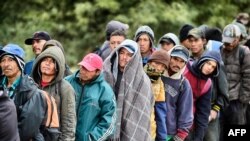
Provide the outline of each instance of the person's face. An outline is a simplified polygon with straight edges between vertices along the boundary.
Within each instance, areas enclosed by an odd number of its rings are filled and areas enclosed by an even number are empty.
[[[170,60],[169,66],[169,70],[170,68],[172,72],[176,73],[180,71],[185,65],[185,61],[179,57],[172,56]]]
[[[34,41],[33,39],[32,45],[33,51],[36,56],[40,54],[42,51],[43,47],[46,42],[46,40],[35,39]]]
[[[83,82],[87,82],[93,80],[94,78],[100,74],[100,70],[97,70],[97,69],[93,71],[91,71],[87,70],[84,66],[80,66],[80,78]]]
[[[190,45],[189,39],[187,39],[183,41],[182,40],[181,44],[188,49],[192,48],[191,47],[191,43]]]
[[[163,64],[158,62],[152,61],[147,64],[152,68],[154,68],[156,72],[160,72],[161,73],[165,70],[166,66]]]
[[[121,42],[125,40],[124,36],[111,36],[110,38],[110,42],[109,42],[111,50],[114,50]]]
[[[201,38],[197,38],[191,37],[189,38],[190,46],[190,51],[193,53],[197,53],[195,54],[200,53],[204,50],[203,47],[205,43],[205,40]]]
[[[206,61],[202,67],[202,69],[201,70],[204,75],[208,75],[212,74],[215,69],[216,69],[217,65],[216,61],[210,60],[208,61]]]
[[[40,70],[42,74],[42,75],[51,76],[55,76],[56,72],[56,63],[54,59],[50,57],[46,57],[42,59],[40,66]]]
[[[146,53],[150,52],[150,47],[151,49],[150,44],[150,40],[148,35],[146,34],[142,34],[139,38],[137,42],[140,48],[140,49],[141,54],[148,54]]]
[[[121,71],[123,71],[125,67],[131,59],[133,55],[133,53],[130,53],[127,49],[123,48],[121,48],[119,52],[119,66]]]
[[[6,77],[11,78],[18,76],[21,74],[21,71],[19,67],[18,66],[17,62],[12,58],[6,55],[2,57],[0,65],[3,73]]]
[[[239,44],[239,39],[237,38],[231,43],[223,43],[225,49],[229,51],[232,51],[236,46],[237,48],[238,42]]]
[[[169,42],[162,42],[161,44],[161,48],[164,50],[168,51],[174,47],[174,44]]]

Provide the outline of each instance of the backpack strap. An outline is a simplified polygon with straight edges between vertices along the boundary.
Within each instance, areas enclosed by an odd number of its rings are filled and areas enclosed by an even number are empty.
[[[47,105],[47,109],[46,114],[47,112],[46,116],[47,114],[45,121],[45,126],[51,128],[51,127],[56,128],[60,127],[59,126],[59,119],[57,110],[57,106],[54,98],[45,91],[41,90],[41,91],[45,98]]]
[[[241,45],[239,47],[239,58],[240,66],[242,66],[244,60],[245,54],[245,47]]]
[[[56,94],[58,95],[60,99],[59,100],[59,120],[61,126],[61,116],[62,106],[62,102],[61,104],[62,100],[61,91],[61,86],[62,80],[60,80],[56,85]]]

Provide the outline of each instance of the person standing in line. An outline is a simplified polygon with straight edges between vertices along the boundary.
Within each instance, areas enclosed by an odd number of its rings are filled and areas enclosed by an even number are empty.
[[[66,56],[65,51],[62,45],[59,41],[52,39],[48,41],[46,41],[46,44],[45,42],[44,46],[42,50],[42,52],[48,48],[51,47],[59,47],[62,51],[64,55],[65,60],[66,62]],[[68,65],[67,66],[67,61],[65,64],[65,68],[64,77],[65,77],[72,74],[72,73]]]
[[[115,93],[117,106],[117,118],[115,134],[112,139],[113,140],[129,141],[136,140],[150,141],[150,116],[152,111],[153,105],[153,95],[150,80],[147,75],[143,70],[142,61],[138,45],[135,41],[126,39],[112,52],[104,62],[103,71],[106,81],[110,84],[113,89]]]
[[[103,62],[101,57],[93,53],[89,53],[84,57],[80,63],[78,63],[80,68],[76,73],[69,76],[65,78],[72,86],[76,92],[76,108],[77,114],[76,137],[76,141],[104,140],[108,139],[114,132],[116,116],[116,102],[113,90],[110,86],[105,80],[102,71]]]
[[[164,50],[158,50],[154,52],[149,59],[148,62],[144,67],[145,72],[146,72],[150,79],[152,84],[152,88],[155,102],[162,103],[162,105],[161,109],[157,109],[153,108],[151,116],[151,139],[154,140],[160,140],[158,136],[158,138],[156,138],[156,133],[160,133],[163,134],[164,138],[166,137],[167,133],[166,126],[166,117],[165,119],[167,113],[167,109],[164,104],[166,102],[164,86],[163,82],[161,78],[161,77],[164,73],[164,72],[168,70],[169,63],[170,57],[168,53]],[[159,110],[163,116],[159,116],[155,115],[155,111],[156,113],[159,112],[155,110]],[[164,139],[164,140],[165,141],[167,139]]]
[[[104,61],[111,52],[111,49],[109,43],[110,45],[109,40],[110,42],[110,36],[114,31],[119,30],[126,32],[129,28],[129,25],[119,21],[115,20],[112,20],[107,23],[105,32],[106,34],[106,39],[104,43],[102,45],[95,53],[98,54]]]
[[[46,42],[47,41],[51,39],[50,35],[45,31],[36,31],[33,35],[33,37],[29,38],[26,39],[25,42],[26,45],[32,45],[32,50],[35,55],[35,58],[34,59],[31,60],[26,63],[24,67],[24,74],[30,75],[31,73],[31,72],[33,65],[35,59],[42,51],[43,49],[43,47]]]
[[[112,32],[110,36],[110,40],[109,45],[112,51],[123,41],[126,39],[126,35],[124,31],[120,30],[115,30],[117,31]]]
[[[225,110],[229,103],[228,88],[228,83],[226,77],[226,73],[224,65],[224,63],[222,60],[219,74],[217,77],[213,77],[211,78],[213,85],[211,101],[211,108],[210,112],[208,128],[205,134],[204,141],[219,141],[220,135],[221,137],[220,131],[221,127],[220,122],[221,113]],[[222,32],[220,29],[212,27],[213,28],[207,28],[205,35],[206,35],[206,42],[207,40],[205,52],[206,51],[216,51],[220,53],[220,49],[222,45]]]
[[[3,87],[0,87],[0,136],[1,140],[6,141],[20,141],[18,130],[18,126],[16,108],[14,102],[9,98],[6,89],[5,91]]]
[[[41,89],[53,96],[57,105],[57,109],[59,114],[60,131],[61,133],[58,140],[60,141],[65,140],[70,141],[74,141],[75,139],[76,118],[75,101],[75,92],[73,88],[67,81],[63,79],[65,70],[65,60],[64,55],[62,51],[59,47],[50,47],[45,50],[36,58],[32,71],[31,76]]]
[[[241,33],[240,29],[237,25],[231,24],[229,24],[224,27],[222,35],[222,39],[223,45],[220,51],[225,65],[226,75],[229,87],[228,92],[229,90],[229,105],[225,110],[222,115],[223,125],[244,125],[247,123],[246,118],[246,111],[250,101],[250,86],[249,88],[250,80],[250,51],[248,47],[241,45],[240,44]]]
[[[142,25],[144,26],[140,26],[137,30],[135,34],[134,41],[136,41],[137,42],[140,49],[141,56],[143,64],[143,66],[145,66],[152,53],[155,51],[154,40],[154,33],[152,29],[148,26],[146,25]]]
[[[192,25],[188,24],[184,24],[181,28],[179,32],[179,36],[180,44],[187,48],[188,49],[190,49],[190,45],[191,46],[188,39],[188,34],[190,30],[194,28]]]
[[[191,129],[191,131],[186,139],[186,141],[202,141],[206,132],[206,130],[208,126],[210,115],[211,106],[212,86],[212,82],[210,78],[218,76],[220,71],[221,56],[220,56],[219,52],[213,51],[206,51],[198,60],[194,61],[189,61],[186,68],[184,72],[184,76],[188,79],[192,89],[193,95],[193,110],[194,118],[193,125]]]
[[[193,123],[193,103],[192,90],[188,80],[182,74],[185,68],[189,58],[189,52],[187,48],[181,45],[176,45],[170,53],[170,60],[168,70],[161,78],[164,84],[166,102],[156,102],[155,106],[156,110],[156,117],[158,117],[166,119],[166,123],[160,123],[156,125],[160,125],[159,129],[167,128],[167,134],[159,130],[157,132],[157,140],[178,141],[182,141],[186,138]],[[167,113],[165,113],[160,109],[165,109],[163,108],[167,108]]]
[[[42,135],[39,129],[43,121],[45,113],[45,108],[46,104],[43,97],[42,92],[38,88],[34,81],[27,75],[23,75],[24,63],[24,51],[19,45],[15,44],[6,44],[0,52],[0,58],[1,62],[0,65],[3,72],[3,76],[1,76],[0,83],[0,87],[6,91],[9,98],[14,101],[16,109],[17,114],[17,118],[13,121],[13,125],[17,119],[18,124],[18,128],[20,139],[22,141],[26,141],[34,139],[39,140],[44,140]],[[15,135],[12,137],[15,138]]]
[[[164,35],[159,39],[158,46],[158,48],[168,51],[170,51],[175,45],[179,45],[180,43],[179,39],[175,34],[171,33],[168,33]]]

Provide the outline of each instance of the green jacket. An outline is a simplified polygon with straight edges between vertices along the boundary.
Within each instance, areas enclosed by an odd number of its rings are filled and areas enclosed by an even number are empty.
[[[100,141],[105,140],[113,133],[115,124],[116,116],[116,102],[114,94],[112,89],[109,85],[104,79],[103,74],[101,74],[93,81],[89,83],[84,85],[80,82],[79,75],[79,70],[76,73],[64,78],[72,85],[76,92],[76,110],[77,116],[76,137],[76,141],[92,141],[90,140]]]
[[[59,47],[50,47],[42,52],[36,59],[34,63],[33,68],[31,75],[36,83],[45,91],[47,92],[54,97],[56,102],[59,115],[60,126],[60,130],[61,134],[59,137],[59,141],[64,141],[62,140],[70,141],[74,141],[75,139],[76,118],[75,107],[75,93],[73,88],[67,81],[63,79],[65,70],[65,59],[63,53]],[[44,57],[51,57],[56,60],[57,67],[56,65],[57,72],[55,78],[49,84],[49,85],[42,88],[41,85],[41,76],[40,65]]]

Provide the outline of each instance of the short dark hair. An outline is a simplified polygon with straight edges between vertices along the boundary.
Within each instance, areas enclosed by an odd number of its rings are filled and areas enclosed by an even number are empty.
[[[113,36],[123,36],[126,40],[126,35],[124,31],[120,30],[115,30],[115,31],[111,33],[110,38]]]
[[[222,32],[220,28],[216,27],[213,27],[209,29],[206,31],[206,39],[207,41],[211,40],[220,41],[221,43],[222,39]]]

